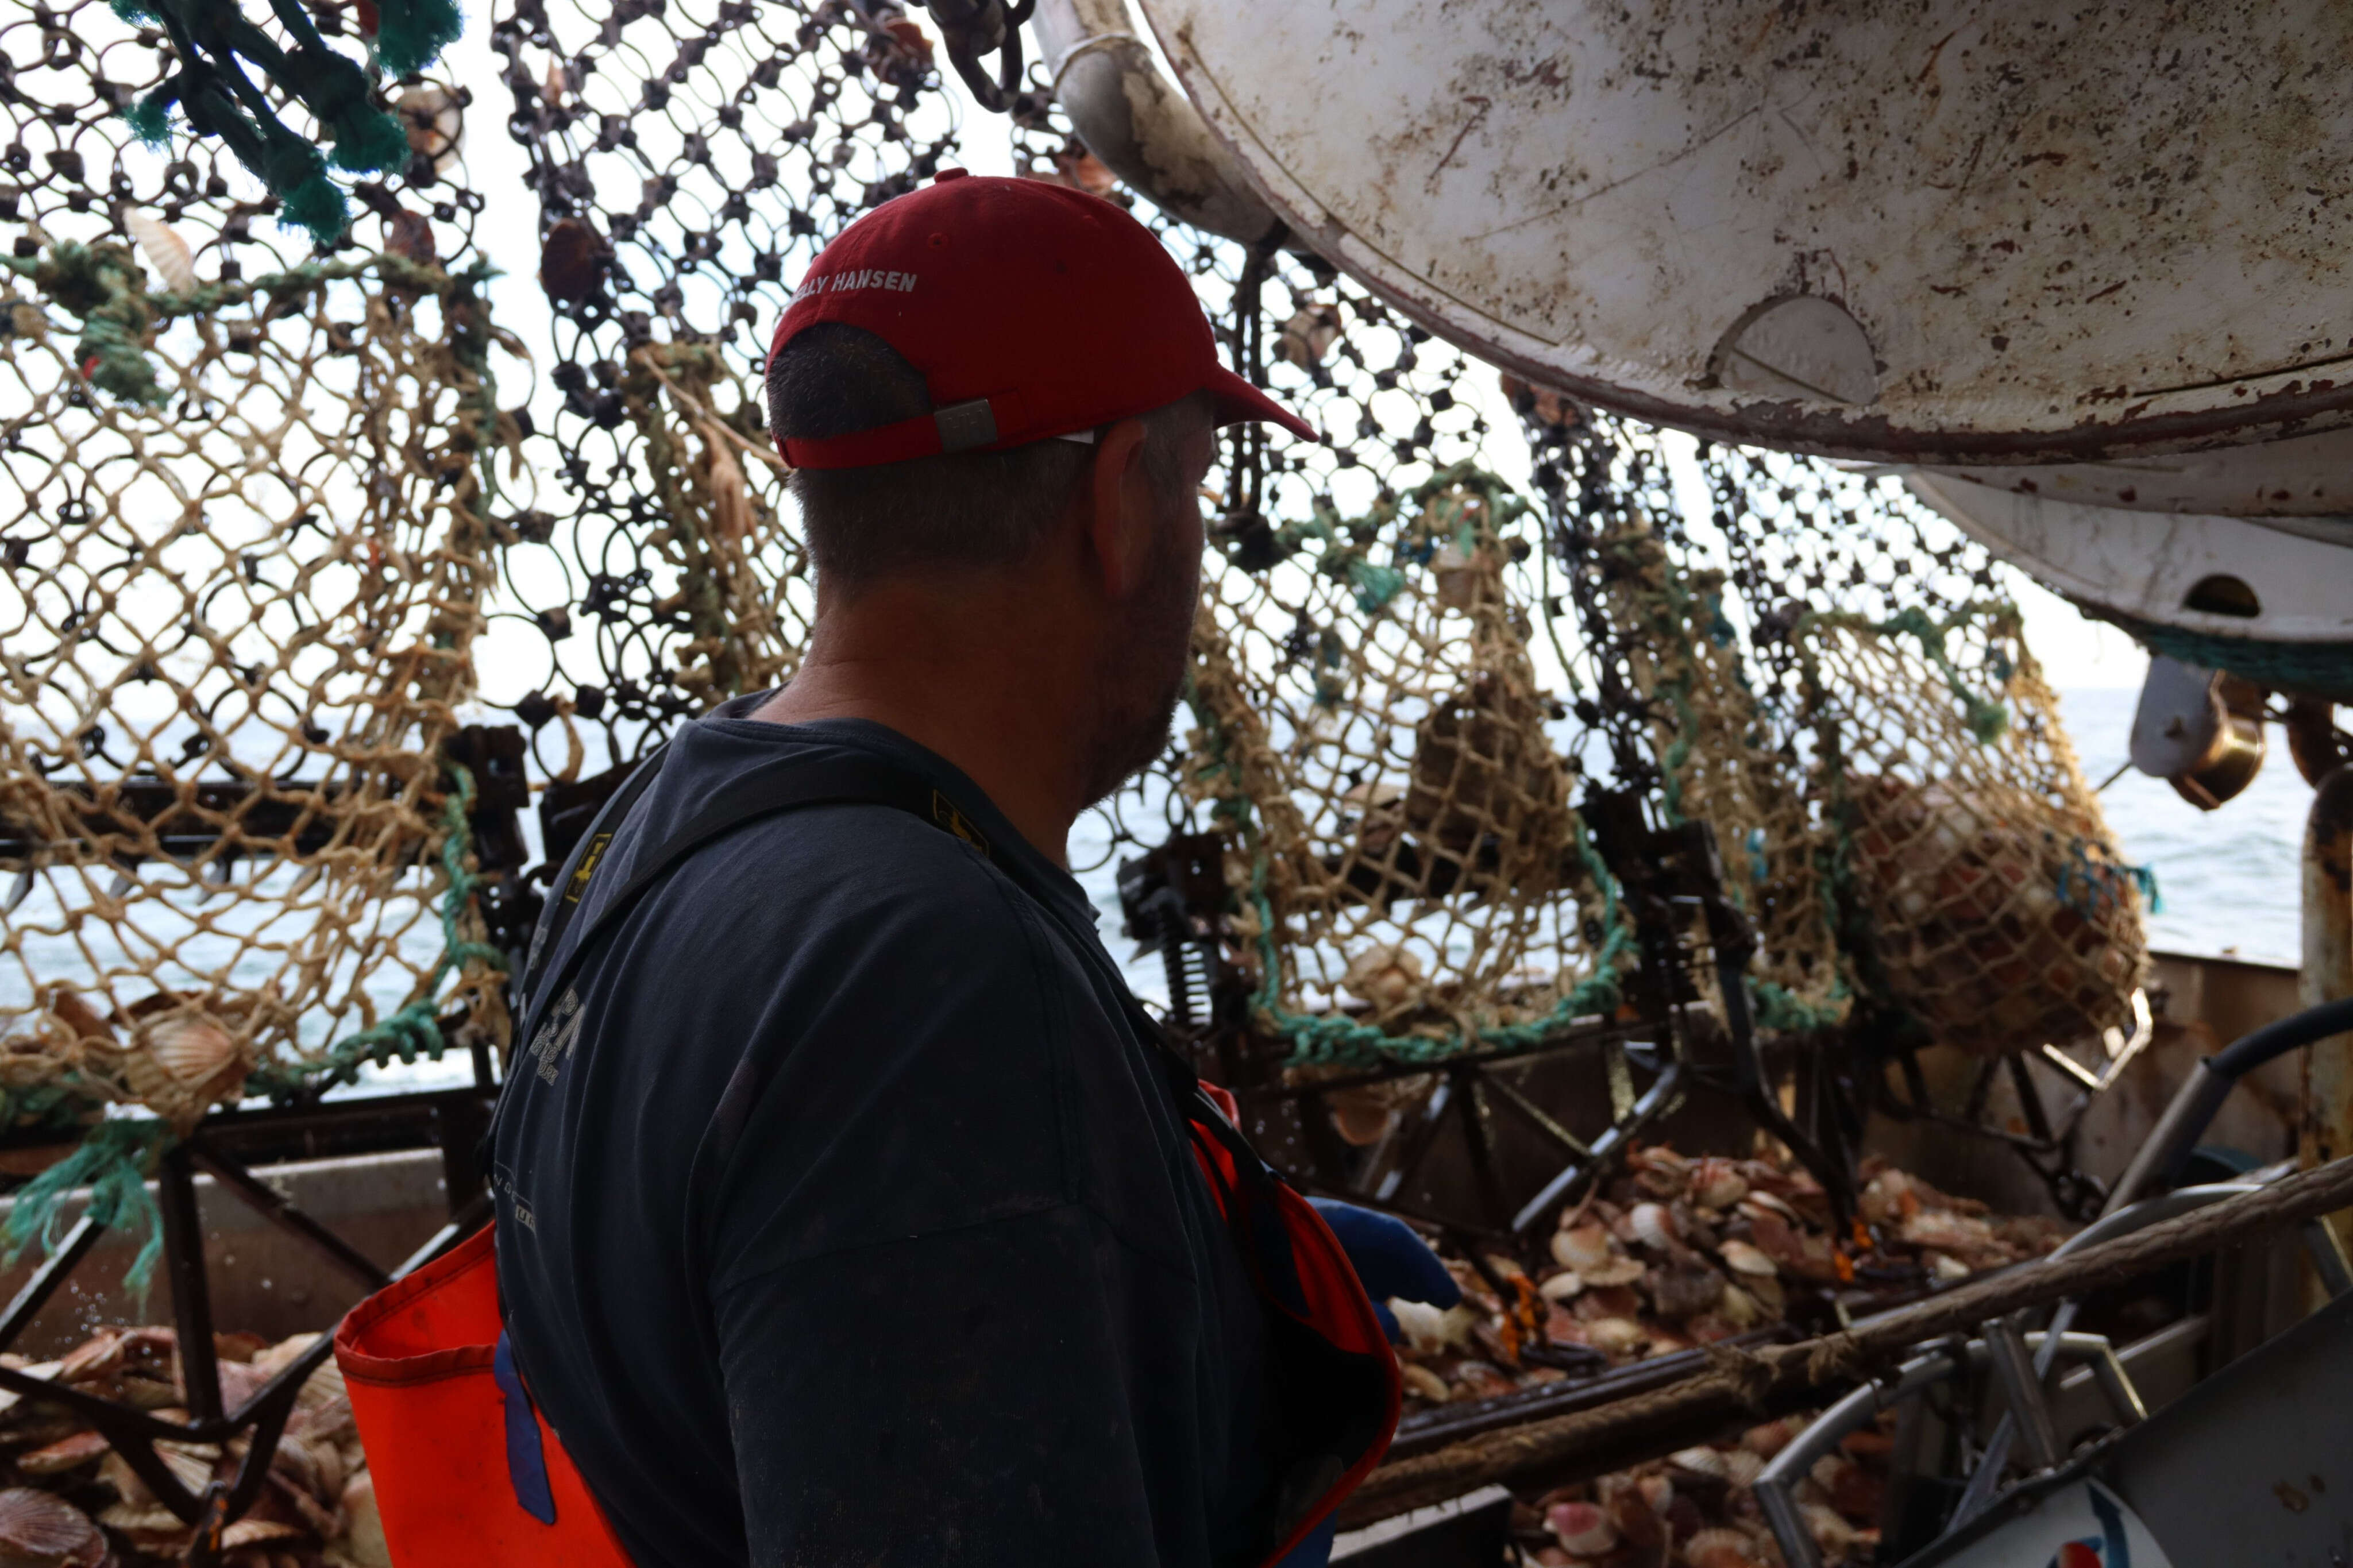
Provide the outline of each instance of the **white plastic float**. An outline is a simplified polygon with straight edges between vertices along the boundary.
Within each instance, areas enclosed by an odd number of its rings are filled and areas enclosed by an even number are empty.
[[[2256,518],[2152,512],[2056,500],[2007,491],[1947,475],[1915,472],[1905,481],[1915,494],[2000,556],[2087,608],[2125,626],[2150,647],[2202,668],[2227,669],[2274,690],[2353,700],[2353,517]]]
[[[2353,204],[2338,199],[2353,144],[2339,63],[2353,55],[2353,8],[2321,0],[2156,9],[2129,4],[1762,7],[1723,0],[1380,0],[1364,6],[1246,5],[1233,0],[1138,0],[1195,105],[1268,205],[1303,240],[1444,336],[1535,380],[1642,417],[1720,437],[1842,456],[1951,465],[2076,462],[2308,435],[2353,424]],[[1115,0],[1089,0],[1093,37],[1122,34]]]
[[[2353,428],[2247,446],[2066,465],[2003,465],[1936,470],[1975,482],[2048,500],[2144,510],[2237,515],[2315,516],[2353,515]]]

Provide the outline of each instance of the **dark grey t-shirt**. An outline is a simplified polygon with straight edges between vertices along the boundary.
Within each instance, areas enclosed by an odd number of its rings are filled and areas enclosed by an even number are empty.
[[[856,720],[784,727],[745,719],[750,698],[686,728],[615,843],[575,925],[579,931],[645,854],[734,777],[789,755],[876,754],[949,795],[989,840],[988,856],[913,815],[880,805],[808,806],[744,826],[693,855],[605,935],[575,975],[579,1029],[546,1065],[521,1050],[495,1131],[500,1282],[520,1369],[640,1568],[1218,1563],[1245,1558],[1265,1525],[1261,1309],[1189,1151],[1179,1097],[1159,1053],[1123,1015],[1124,988],[1078,883],[1030,848],[959,770],[890,730]]]

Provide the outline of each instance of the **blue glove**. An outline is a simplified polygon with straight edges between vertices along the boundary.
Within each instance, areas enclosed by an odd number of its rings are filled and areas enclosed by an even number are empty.
[[[1461,1301],[1461,1289],[1446,1268],[1412,1228],[1394,1216],[1333,1200],[1311,1197],[1310,1203],[1317,1209],[1346,1253],[1391,1342],[1398,1342],[1403,1335],[1386,1302],[1392,1297],[1449,1309]]]
[[[1275,1568],[1327,1568],[1336,1531],[1336,1513],[1330,1515],[1278,1563]]]

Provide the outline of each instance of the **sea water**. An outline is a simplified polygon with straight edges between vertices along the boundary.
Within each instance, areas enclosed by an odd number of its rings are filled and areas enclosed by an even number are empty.
[[[2242,795],[2211,812],[2202,811],[2179,796],[2168,784],[2128,769],[2102,792],[2099,804],[2124,856],[2155,872],[2159,908],[2147,917],[2150,945],[2160,950],[2295,964],[2300,952],[2300,862],[2304,824],[2314,793],[2296,772],[2277,729],[2267,731],[2268,753],[2255,780]],[[2088,780],[2096,786],[2126,762],[2137,689],[2087,689],[2062,692],[2063,717]]]

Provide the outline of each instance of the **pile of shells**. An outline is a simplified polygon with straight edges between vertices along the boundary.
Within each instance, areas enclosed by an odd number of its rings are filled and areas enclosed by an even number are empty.
[[[1594,1370],[1713,1343],[1783,1321],[1826,1320],[1831,1294],[1867,1310],[1873,1295],[1904,1296],[2049,1251],[2067,1234],[2062,1222],[2042,1216],[1994,1217],[1981,1202],[1948,1195],[1884,1163],[1866,1163],[1857,1233],[1835,1236],[1828,1196],[1811,1177],[1785,1160],[1683,1156],[1663,1144],[1633,1150],[1623,1173],[1567,1212],[1535,1267],[1502,1256],[1447,1261],[1464,1291],[1463,1304],[1446,1311],[1409,1302],[1392,1302],[1407,1341],[1399,1349],[1409,1409],[1487,1398],[1558,1380],[1580,1363]]]
[[[59,1405],[0,1391],[0,1563],[17,1568],[138,1568],[182,1560],[192,1536],[98,1430]],[[364,1459],[340,1373],[331,1359],[302,1384],[256,1504],[225,1531],[226,1568],[390,1568]],[[142,1408],[166,1421],[186,1420],[176,1335],[169,1327],[106,1329],[60,1360],[34,1363],[16,1355],[0,1356],[0,1363],[38,1378]],[[309,1348],[317,1336],[301,1334],[273,1345],[249,1334],[216,1334],[224,1404],[235,1409]],[[225,1445],[158,1442],[157,1457],[184,1486],[199,1492],[216,1479],[233,1479],[246,1450],[242,1437]]]
[[[1734,1440],[1682,1450],[1663,1459],[1517,1500],[1512,1524],[1526,1562],[1550,1568],[1780,1568],[1784,1561],[1752,1492],[1761,1468],[1804,1426],[1806,1417],[1787,1417],[1753,1427]],[[1869,1563],[1877,1545],[1893,1413],[1879,1426],[1851,1433],[1840,1452],[1825,1456],[1795,1489],[1795,1501],[1827,1568]]]

